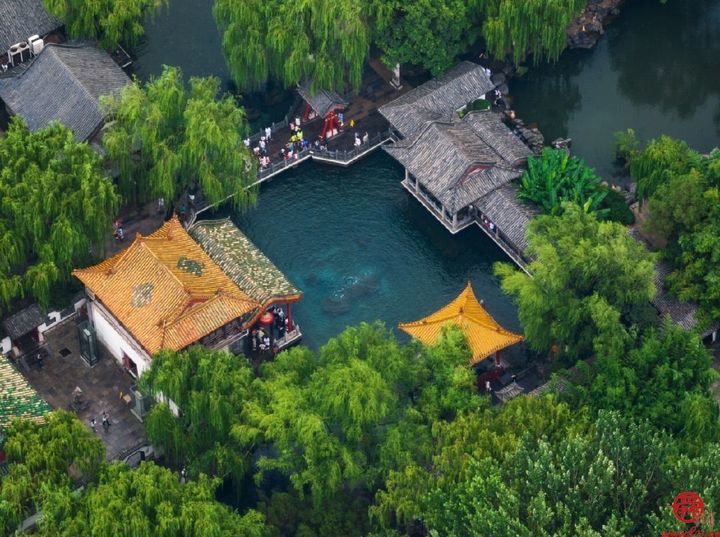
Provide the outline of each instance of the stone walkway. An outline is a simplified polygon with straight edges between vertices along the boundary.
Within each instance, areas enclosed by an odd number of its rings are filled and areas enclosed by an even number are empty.
[[[92,416],[97,420],[96,433],[105,444],[108,461],[124,456],[128,450],[144,443],[145,438],[143,425],[130,411],[130,406],[120,396],[129,392],[132,379],[120,366],[117,361],[103,349],[98,363],[92,368],[86,364],[79,354],[79,340],[74,317],[45,333],[49,354],[40,368],[36,365],[23,372],[37,392],[54,408],[70,409],[73,401],[73,392],[78,386],[82,391],[88,406],[76,414],[89,429]],[[102,412],[107,412],[111,423],[109,430],[106,434],[101,426]]]

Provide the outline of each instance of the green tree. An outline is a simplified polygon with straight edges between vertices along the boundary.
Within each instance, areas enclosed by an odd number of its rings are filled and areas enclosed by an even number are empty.
[[[357,90],[360,84],[364,63],[370,44],[364,3],[347,0],[338,0],[330,2],[287,2],[283,0],[215,0],[214,15],[223,37],[223,48],[233,78],[240,87],[246,89],[259,89],[270,77],[278,80],[289,88],[307,79],[313,82],[313,88],[342,89],[348,84]]]
[[[50,491],[70,491],[79,481],[95,478],[106,458],[103,443],[93,434],[71,413],[62,410],[58,410],[46,415],[46,423],[37,423],[16,419],[7,430],[3,449],[7,455],[8,473],[0,478],[0,529],[4,535],[11,533],[25,517],[40,509],[44,497]]]
[[[128,535],[140,537],[162,536],[173,537],[203,537],[207,536],[260,537],[267,535],[263,515],[251,510],[243,516],[215,500],[214,493],[220,480],[212,480],[201,474],[198,480],[181,484],[178,475],[153,463],[144,462],[135,471],[122,463],[114,462],[104,469],[97,484],[91,484],[82,495],[70,495],[67,490],[54,491],[48,494],[43,506],[43,517],[40,524],[40,535],[71,537],[81,535],[122,537]]]
[[[245,358],[225,352],[211,351],[199,346],[180,352],[161,350],[153,359],[152,366],[140,379],[142,390],[169,399],[180,408],[180,415],[176,418],[166,403],[154,406],[145,418],[146,432],[149,439],[155,444],[163,447],[171,463],[178,465],[187,464],[191,474],[204,473],[221,477],[232,476],[236,484],[241,481],[249,467],[253,439],[244,428],[243,415],[247,403],[253,399],[253,373]]]
[[[479,34],[476,17],[478,13],[477,2],[468,2],[464,0],[417,0],[412,2],[373,0],[370,8],[373,14],[372,30],[374,43],[382,50],[384,64],[392,66],[398,63],[406,63],[418,65],[428,70],[435,76],[440,75],[455,63],[457,56],[466,51],[468,47],[474,43]]]
[[[70,281],[70,272],[77,264],[89,260],[91,247],[96,250],[102,247],[119,203],[114,184],[103,174],[99,155],[85,143],[76,143],[71,131],[57,123],[31,133],[19,117],[13,117],[5,136],[0,138],[0,248],[4,254],[0,256],[0,306],[7,309],[18,297],[29,296],[48,307],[53,291]]]
[[[87,38],[98,40],[103,47],[114,48],[121,44],[131,47],[135,46],[144,35],[143,20],[147,14],[156,10],[167,3],[167,0],[96,0],[91,2],[84,0],[44,0],[45,6],[49,12],[63,22],[69,35],[74,38]]]
[[[561,214],[564,202],[572,202],[583,208],[584,212],[593,212],[599,219],[609,216],[609,210],[600,208],[608,192],[602,187],[600,177],[578,157],[571,157],[565,150],[545,148],[539,157],[529,156],[528,166],[520,180],[519,199],[532,202],[539,206],[543,213],[555,215]]]
[[[586,6],[586,0],[543,0],[520,2],[513,0],[481,0],[483,19],[482,33],[489,51],[498,59],[504,59],[508,54],[512,55],[513,61],[517,64],[524,60],[528,54],[532,55],[535,65],[543,60],[556,61],[566,46],[567,40],[567,29],[573,18]]]
[[[529,347],[537,351],[548,352],[554,344],[564,354],[574,359],[588,357],[601,326],[611,338],[622,325],[628,327],[642,322],[655,291],[653,256],[619,224],[611,222],[601,222],[575,205],[567,204],[561,216],[539,216],[532,221],[528,231],[529,251],[534,259],[529,266],[532,277],[506,264],[497,264],[494,271],[501,277],[503,290],[514,297]]]
[[[241,140],[248,130],[244,112],[229,94],[218,99],[219,81],[216,77],[191,78],[189,90],[185,88],[180,69],[166,66],[161,76],[142,85],[137,81],[123,89],[119,96],[105,98],[103,102],[113,121],[102,138],[109,157],[119,167],[119,190],[127,202],[142,202],[161,196],[170,200],[178,198],[183,190],[197,183],[210,203],[217,203],[231,196],[234,207],[243,208],[252,204],[256,198],[255,182],[257,163]]]
[[[700,155],[688,147],[686,143],[666,136],[661,136],[660,138],[650,141],[643,150],[630,157],[629,164],[630,174],[637,183],[637,193],[640,200],[648,199],[660,185],[669,181],[672,177],[688,173],[692,168],[700,166]]]

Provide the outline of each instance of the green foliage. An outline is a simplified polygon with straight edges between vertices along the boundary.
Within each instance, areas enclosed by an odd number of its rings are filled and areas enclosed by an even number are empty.
[[[64,23],[67,33],[74,38],[87,38],[99,41],[100,45],[107,48],[114,48],[121,44],[130,47],[134,47],[144,35],[143,20],[146,14],[156,10],[167,3],[167,0],[44,0],[44,4],[48,11]]]
[[[404,2],[400,0],[373,0],[369,5],[374,18],[372,26],[374,42],[382,51],[384,64],[392,67],[397,63],[406,63],[418,65],[428,70],[435,76],[440,75],[455,63],[457,57],[476,41],[479,33],[479,28],[474,19],[477,14],[477,7],[474,2],[463,0],[419,0],[411,2]]]
[[[612,222],[600,222],[592,215],[584,212],[575,205],[567,204],[561,216],[539,216],[532,221],[528,232],[529,250],[534,259],[529,266],[532,277],[505,264],[496,265],[495,271],[501,277],[503,290],[515,298],[528,345],[536,351],[547,352],[554,345],[571,358],[585,358],[591,353],[595,340],[604,337],[614,344],[621,331],[641,322],[649,301],[655,295],[653,256],[619,224]]]
[[[567,44],[567,29],[571,21],[585,6],[587,0],[541,0],[531,1],[501,0],[479,0],[483,16],[482,34],[489,52],[499,59],[504,59],[509,53],[516,64],[522,62],[529,53],[533,56],[533,63],[537,64],[544,59],[555,62]]]
[[[691,449],[701,449],[705,444],[718,438],[718,417],[717,408],[708,391],[711,383],[717,376],[711,366],[711,357],[696,334],[687,331],[666,319],[660,331],[650,330],[628,349],[599,348],[588,385],[578,387],[576,404],[586,405],[595,410],[605,409],[616,410],[639,417],[646,418],[658,428],[664,428],[676,435],[684,434],[691,441]]]
[[[8,131],[0,140],[0,248],[0,308],[7,308],[19,297],[30,296],[44,306],[49,305],[52,288],[69,283],[71,270],[80,263],[88,260],[90,248],[102,248],[114,214],[118,207],[118,197],[114,185],[102,172],[100,158],[87,144],[74,142],[73,133],[58,123],[31,133],[19,117],[11,119]]]
[[[457,430],[451,438],[437,437],[433,443],[431,464],[419,461],[389,476],[387,489],[377,494],[377,505],[371,509],[381,529],[405,528],[412,519],[420,519],[431,535],[455,536],[476,535],[510,536],[565,535],[601,536],[654,535],[649,529],[663,512],[669,512],[672,498],[684,485],[673,488],[684,469],[694,472],[699,489],[715,490],[718,480],[710,475],[717,453],[699,458],[684,456],[677,462],[677,447],[671,438],[645,422],[624,417],[620,414],[603,412],[588,431],[581,420],[570,416],[566,406],[542,398],[523,403],[524,416],[532,418],[539,415],[553,433],[548,435],[537,429],[511,429],[508,433],[515,438],[510,446],[506,442],[494,452],[478,448],[478,444],[489,444],[494,438],[494,421],[501,419],[516,401],[486,415],[472,415],[447,426]],[[718,502],[716,496],[708,496],[714,505]]]
[[[63,490],[49,494],[43,506],[43,516],[40,526],[40,535],[70,537],[81,535],[122,537],[128,535],[140,537],[162,536],[173,537],[203,537],[207,536],[248,537],[263,537],[267,535],[263,516],[253,510],[242,516],[215,500],[214,492],[219,482],[200,475],[198,480],[181,484],[178,475],[152,463],[142,463],[138,469],[132,470],[122,463],[114,462],[104,469],[97,485],[91,485],[85,493],[74,498]]]
[[[626,162],[626,163],[631,161],[638,155],[640,144],[634,129],[629,128],[625,131],[619,131],[614,133],[614,142],[616,155],[617,159]]]
[[[174,417],[167,404],[156,405],[148,414],[145,420],[147,437],[156,445],[162,446],[173,465],[187,464],[192,475],[202,472],[215,476],[225,477],[231,475],[238,484],[249,468],[249,457],[254,436],[243,423],[243,415],[246,405],[253,397],[253,373],[245,358],[225,352],[212,351],[196,346],[181,352],[163,350],[153,358],[152,366],[140,379],[142,390],[171,400],[182,410],[178,418]]]
[[[661,136],[660,138],[650,141],[646,147],[635,155],[629,162],[629,170],[632,177],[637,183],[637,194],[640,199],[644,200],[652,196],[659,186],[669,181],[672,177],[688,173],[692,168],[700,166],[700,155],[688,147],[686,143],[666,136]]]
[[[288,88],[306,80],[312,81],[314,88],[342,89],[348,84],[357,90],[360,84],[364,62],[369,49],[369,33],[364,13],[364,3],[350,0],[335,0],[331,2],[287,2],[283,0],[216,0],[213,8],[216,21],[223,36],[223,46],[231,74],[242,89],[259,89],[270,77],[279,80]]]
[[[706,157],[690,149],[685,143],[665,137],[650,142],[630,164],[630,169],[644,195],[649,198],[648,205],[649,216],[644,225],[647,230],[656,234],[667,243],[662,255],[671,262],[676,270],[665,281],[670,291],[682,300],[697,302],[701,307],[701,320],[706,321],[720,318],[720,151],[716,150]]]
[[[592,168],[586,166],[581,158],[571,157],[565,150],[545,148],[539,157],[529,156],[528,161],[528,166],[520,180],[519,199],[532,202],[539,206],[545,214],[558,215],[562,213],[564,203],[571,202],[583,208],[585,212],[595,213],[597,217],[602,218],[608,216],[609,210],[599,208],[607,195],[607,189],[603,188],[600,179]]]
[[[46,415],[47,423],[41,424],[16,419],[6,431],[6,438],[3,448],[7,455],[8,473],[0,478],[0,531],[8,535],[24,518],[37,510],[48,491],[70,491],[76,480],[94,478],[105,459],[104,445],[74,415],[62,410],[58,410]]]
[[[217,203],[232,195],[233,206],[244,209],[256,200],[256,188],[251,187],[256,177],[256,161],[242,142],[242,138],[248,129],[244,112],[229,94],[218,100],[219,82],[218,78],[191,78],[189,91],[184,85],[179,68],[165,67],[161,76],[142,85],[137,81],[123,89],[120,96],[105,98],[104,105],[114,120],[102,139],[109,157],[119,167],[119,190],[127,203],[139,203],[161,196],[169,200],[175,199],[194,183],[198,183],[209,203]]]

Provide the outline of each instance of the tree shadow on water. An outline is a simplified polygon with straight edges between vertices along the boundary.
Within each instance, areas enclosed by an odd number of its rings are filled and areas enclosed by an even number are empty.
[[[658,2],[646,2],[629,7],[618,22],[623,28],[608,42],[611,65],[618,74],[618,91],[637,105],[646,105],[676,112],[682,120],[693,116],[706,102],[709,97],[720,95],[720,77],[717,72],[720,47],[720,0],[671,0],[663,5]],[[720,130],[720,110],[714,115],[714,124]]]

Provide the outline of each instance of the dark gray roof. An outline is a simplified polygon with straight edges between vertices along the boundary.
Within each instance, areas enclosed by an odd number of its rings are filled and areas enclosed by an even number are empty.
[[[6,53],[10,46],[26,40],[31,36],[36,35],[43,36],[59,28],[63,24],[48,13],[43,4],[43,0],[0,0],[0,55]]]
[[[478,200],[473,204],[486,215],[513,244],[519,252],[524,252],[527,248],[526,232],[531,219],[537,214],[536,210],[529,205],[520,202],[517,198],[517,186],[513,183],[509,183],[492,191]]]
[[[494,85],[481,66],[464,60],[442,76],[431,80],[412,90],[380,108],[380,112],[404,137],[408,137],[425,126],[427,122],[442,119],[448,120],[457,110],[494,89]]]
[[[384,148],[387,152],[397,160],[436,198],[452,213],[456,212],[501,186],[520,176],[522,172],[514,167],[530,154],[530,150],[508,130],[496,114],[486,111],[468,114],[463,120],[455,118],[450,121],[436,121],[428,123],[421,132]]]
[[[298,88],[298,92],[301,96],[319,116],[323,117],[332,110],[339,108],[341,109],[349,104],[336,92],[322,89],[312,92],[310,83],[306,83]]]
[[[59,121],[74,131],[77,140],[86,140],[103,123],[103,116],[99,107],[99,97],[116,92],[130,83],[130,79],[108,54],[89,44],[71,45],[55,45],[51,44],[26,68],[16,76],[0,79],[0,96],[11,112],[24,118],[31,130],[36,130],[46,126],[52,121]]]
[[[12,315],[4,320],[3,324],[7,334],[12,340],[19,338],[27,334],[45,322],[45,316],[42,312],[37,304],[32,305]]]

